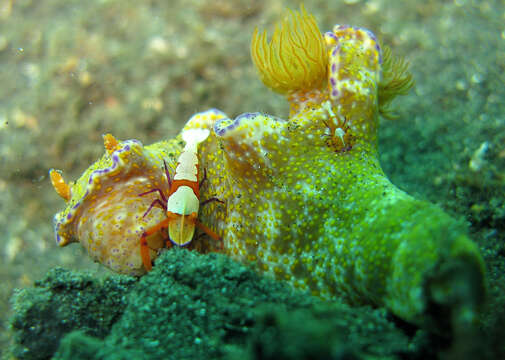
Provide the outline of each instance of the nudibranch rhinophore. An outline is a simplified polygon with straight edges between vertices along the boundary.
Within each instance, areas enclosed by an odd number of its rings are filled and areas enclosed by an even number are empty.
[[[377,154],[378,115],[391,116],[389,105],[394,96],[406,93],[414,85],[405,63],[392,57],[389,49],[383,51],[373,33],[363,28],[338,25],[330,32],[321,35],[313,17],[302,8],[300,12],[290,12],[269,41],[255,30],[251,46],[252,58],[265,85],[286,96],[290,104],[290,116],[285,119],[261,113],[245,113],[233,119],[218,110],[213,109],[194,115],[182,130],[206,128],[211,133],[198,150],[199,164],[207,173],[206,185],[201,192],[202,197],[220,199],[200,208],[199,218],[222,237],[225,252],[238,261],[252,262],[263,272],[326,299],[341,298],[352,304],[372,304],[386,307],[396,315],[410,322],[427,326],[448,322],[467,324],[474,322],[485,295],[484,265],[477,246],[469,239],[464,225],[445,214],[439,207],[413,198],[393,185],[382,171]],[[176,140],[143,148],[136,143],[125,142],[86,172],[72,188],[68,208],[56,218],[56,231],[60,240],[79,239],[91,250],[96,242],[110,243],[116,219],[108,214],[95,221],[89,214],[100,208],[111,208],[133,202],[129,215],[120,213],[123,221],[127,215],[132,226],[145,227],[141,216],[151,201],[121,194],[129,187],[120,184],[142,178],[136,193],[152,182],[163,183],[164,176],[160,170],[160,158],[165,158],[172,167],[181,147]],[[121,254],[139,259],[138,230],[123,226],[121,230],[132,234]],[[133,164],[145,164],[128,178],[129,170],[110,158],[123,154]],[[124,150],[127,144],[136,145],[137,152]],[[116,196],[109,199],[105,190],[108,186]],[[101,199],[99,204],[90,203],[95,196]],[[98,260],[107,265],[107,256]],[[102,184],[101,190],[91,184]]]

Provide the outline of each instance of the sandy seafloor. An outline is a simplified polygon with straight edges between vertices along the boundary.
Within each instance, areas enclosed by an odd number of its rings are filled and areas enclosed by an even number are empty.
[[[146,1],[94,0],[0,0],[0,7],[0,295],[0,349],[6,349],[9,339],[7,320],[11,312],[8,301],[15,288],[29,287],[55,266],[76,270],[89,269],[97,278],[109,272],[91,261],[77,243],[62,249],[55,245],[51,217],[65,205],[52,189],[47,175],[50,168],[63,169],[67,179],[75,179],[103,153],[102,134],[110,132],[120,139],[136,138],[147,144],[176,135],[184,123],[194,113],[214,106],[233,116],[248,111],[261,111],[281,116],[287,113],[286,101],[265,88],[256,75],[249,56],[249,44],[254,26],[271,30],[285,7],[298,8],[298,1],[198,0]],[[409,59],[416,84],[411,94],[395,101],[399,118],[394,121],[382,121],[380,131],[381,164],[392,182],[412,195],[437,203],[453,216],[466,219],[486,261],[489,297],[482,319],[482,327],[489,341],[489,352],[497,357],[504,356],[505,288],[505,2],[501,0],[361,0],[333,1],[305,0],[305,7],[316,16],[321,31],[329,30],[336,23],[345,23],[369,28],[397,54]]]

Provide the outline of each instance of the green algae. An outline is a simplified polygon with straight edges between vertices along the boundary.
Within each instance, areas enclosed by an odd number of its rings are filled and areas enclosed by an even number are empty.
[[[436,347],[421,330],[413,338],[396,327],[382,310],[373,310],[368,307],[350,307],[339,302],[326,303],[291,288],[284,283],[262,277],[253,270],[218,254],[204,255],[182,249],[173,249],[162,254],[152,272],[138,280],[113,275],[101,281],[94,280],[88,275],[59,269],[52,271],[35,288],[23,290],[15,299],[15,314],[12,321],[16,341],[13,353],[20,359],[41,359],[53,356],[57,359],[159,359],[166,358],[247,359],[290,358],[340,359],[344,355],[351,359],[378,358],[394,359],[406,354],[430,354]],[[44,328],[34,334],[32,328]],[[43,338],[29,335],[45,334]]]
[[[77,329],[97,337],[104,337],[121,314],[126,306],[125,295],[135,282],[134,278],[122,276],[111,276],[104,279],[98,279],[90,273],[81,273],[71,272],[60,268],[56,268],[49,271],[44,278],[35,282],[34,288],[29,288],[18,291],[12,299],[14,314],[10,321],[14,336],[14,345],[11,353],[19,359],[40,359],[49,358],[58,347],[59,340],[68,332]]]

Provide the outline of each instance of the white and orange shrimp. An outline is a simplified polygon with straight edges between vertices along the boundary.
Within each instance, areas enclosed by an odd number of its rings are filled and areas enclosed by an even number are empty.
[[[140,248],[142,261],[146,270],[150,271],[152,267],[147,240],[147,237],[158,232],[164,228],[168,228],[168,233],[170,241],[177,246],[184,246],[190,243],[194,235],[196,226],[216,241],[220,241],[219,235],[197,220],[200,203],[199,199],[200,195],[199,191],[200,183],[198,182],[199,170],[197,151],[198,144],[202,142],[208,137],[210,133],[208,129],[191,129],[182,132],[182,138],[185,143],[185,147],[179,157],[173,178],[171,179],[165,162],[165,171],[169,187],[168,197],[165,195],[162,190],[157,188],[138,195],[142,196],[157,191],[160,195],[161,199],[155,199],[144,215],[147,215],[153,206],[162,207],[165,211],[167,217],[157,224],[144,230],[140,240]],[[203,203],[210,202],[208,200]]]

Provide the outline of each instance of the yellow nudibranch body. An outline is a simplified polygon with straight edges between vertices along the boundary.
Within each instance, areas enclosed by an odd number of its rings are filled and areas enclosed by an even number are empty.
[[[331,33],[321,34],[312,18],[302,9],[301,13],[295,13],[278,28],[271,43],[256,32],[251,47],[254,61],[266,85],[286,96],[291,105],[290,118],[284,119],[261,113],[245,113],[233,119],[220,111],[213,109],[194,115],[182,129],[208,129],[211,133],[198,150],[200,168],[206,170],[207,179],[201,190],[202,200],[216,198],[220,200],[200,207],[199,219],[222,237],[222,250],[237,261],[252,262],[262,272],[326,299],[340,298],[352,304],[372,304],[385,307],[404,320],[424,325],[431,325],[438,320],[430,313],[448,311],[453,320],[473,322],[484,296],[484,265],[477,247],[468,237],[464,226],[451,218],[438,207],[413,198],[393,185],[383,173],[377,155],[377,131],[379,114],[387,114],[392,98],[407,91],[413,83],[404,62],[392,59],[389,51],[383,53],[375,36],[368,30],[350,26],[336,25]],[[58,242],[80,241],[96,259],[118,272],[136,274],[143,273],[140,258],[139,231],[164,217],[162,212],[152,212],[152,218],[142,218],[152,200],[134,196],[153,187],[163,188],[167,178],[159,165],[163,158],[172,168],[181,150],[178,140],[174,139],[145,147],[133,140],[118,143],[85,173],[71,188],[68,208],[54,217]],[[193,246],[203,252],[221,249],[203,238],[194,241]],[[96,256],[97,243],[115,250]],[[305,44],[310,48],[319,53],[307,53],[298,47]],[[124,234],[128,245],[122,245],[117,232]],[[152,259],[161,245],[153,242]],[[117,209],[128,204],[129,213]],[[288,58],[285,51],[291,52],[295,58]],[[65,193],[57,181],[58,192]],[[121,256],[110,258],[118,250]]]

